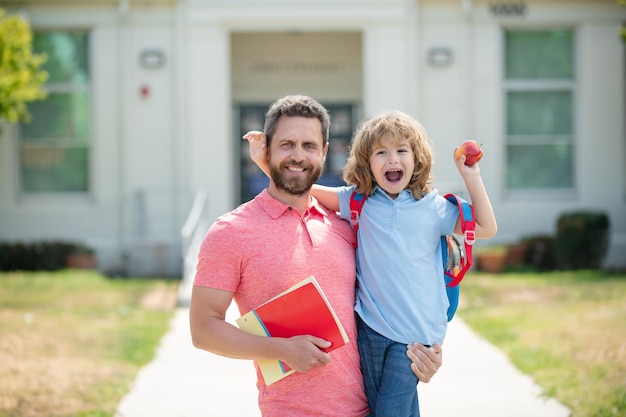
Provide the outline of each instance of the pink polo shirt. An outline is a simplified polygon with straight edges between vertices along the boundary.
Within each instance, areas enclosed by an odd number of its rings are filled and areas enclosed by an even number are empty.
[[[218,218],[209,230],[201,246],[195,284],[233,292],[240,313],[244,314],[310,275],[314,275],[334,308],[348,335],[350,343],[331,352],[332,363],[305,373],[295,373],[267,387],[257,369],[257,387],[259,391],[259,406],[264,417],[323,416],[363,417],[369,413],[365,397],[356,342],[356,332],[353,308],[355,299],[355,260],[353,247],[354,233],[349,224],[313,200],[313,204],[302,216],[293,208],[273,198],[265,190],[253,200]]]

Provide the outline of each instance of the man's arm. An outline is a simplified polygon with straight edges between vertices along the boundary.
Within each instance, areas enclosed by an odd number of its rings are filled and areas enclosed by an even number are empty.
[[[322,339],[308,335],[286,338],[270,338],[252,335],[225,321],[226,312],[233,298],[232,292],[199,286],[193,286],[190,308],[190,326],[192,341],[195,347],[226,357],[252,360],[277,359],[285,362],[293,369],[299,372],[305,372],[319,366],[325,365],[330,362],[330,355],[319,348],[328,348],[331,343]]]
[[[412,360],[411,368],[415,375],[418,377],[419,381],[425,383],[429,382],[436,373],[442,364],[442,349],[440,345],[436,344],[430,347],[426,347],[419,343],[415,343],[412,345],[407,345],[407,356]]]

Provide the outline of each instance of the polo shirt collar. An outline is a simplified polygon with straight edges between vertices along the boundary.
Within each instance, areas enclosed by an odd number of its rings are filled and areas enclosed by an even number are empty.
[[[397,198],[393,201],[403,201],[406,199],[410,199],[414,196],[412,196],[412,192],[408,189],[403,189],[399,194]],[[374,191],[375,194],[379,194],[384,197],[390,200],[392,199],[387,194],[380,186],[376,185]]]
[[[280,201],[271,196],[266,188],[259,194],[255,198],[262,208],[272,219],[276,219],[292,208],[293,207]],[[322,216],[328,216],[328,210],[324,207],[311,195],[311,204],[306,211],[312,214],[316,213]]]

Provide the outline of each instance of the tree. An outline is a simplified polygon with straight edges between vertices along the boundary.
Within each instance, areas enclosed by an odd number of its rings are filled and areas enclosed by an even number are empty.
[[[32,118],[27,108],[27,102],[44,99],[48,93],[42,88],[49,74],[40,68],[47,59],[46,54],[34,54],[32,50],[32,33],[29,23],[18,15],[6,16],[4,11],[0,8],[0,118],[12,123],[21,122],[27,122]]]
[[[620,33],[623,41],[626,42],[626,22],[623,22],[622,25]],[[618,4],[622,6],[626,6],[626,0],[617,0]]]

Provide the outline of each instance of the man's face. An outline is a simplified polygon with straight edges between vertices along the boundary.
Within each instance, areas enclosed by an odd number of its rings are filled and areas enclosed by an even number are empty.
[[[321,129],[321,123],[317,118],[295,117],[281,116],[278,122],[277,128],[271,142],[269,150],[269,165],[271,178],[278,189],[293,195],[301,195],[309,191],[312,185],[318,180],[321,175],[328,145],[324,145]]]

